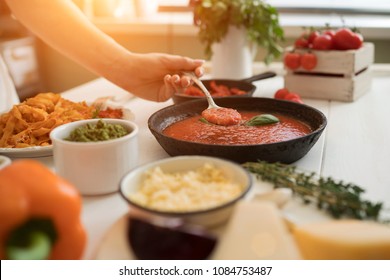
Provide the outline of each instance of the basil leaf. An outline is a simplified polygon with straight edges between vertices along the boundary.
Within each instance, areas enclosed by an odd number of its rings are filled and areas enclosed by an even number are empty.
[[[245,123],[248,126],[255,126],[271,124],[275,123],[280,122],[278,118],[270,114],[263,114],[255,116],[249,120]]]
[[[207,124],[212,124],[206,120],[206,119],[202,117],[202,118],[199,119],[199,121]]]

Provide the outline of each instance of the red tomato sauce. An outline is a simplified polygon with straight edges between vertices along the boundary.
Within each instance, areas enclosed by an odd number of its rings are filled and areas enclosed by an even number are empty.
[[[233,87],[231,88],[225,85],[218,85],[217,86],[216,81],[211,81],[208,89],[211,95],[215,97],[221,97],[230,96],[243,95],[247,93],[247,92],[238,88]],[[204,95],[203,91],[199,88],[195,86],[190,86],[185,90],[185,94],[191,96],[199,96],[204,97]]]
[[[108,106],[108,108],[104,110],[100,110],[98,113],[98,117],[101,118],[107,118],[122,119],[123,117],[123,111],[121,109],[117,109],[109,108]]]
[[[203,111],[201,115],[208,121],[214,124],[221,125],[229,126],[232,125],[239,124],[242,118],[240,114],[238,111],[230,108],[225,108],[221,107],[219,108],[210,108]]]
[[[263,112],[245,112],[240,112],[242,119],[239,125],[225,126],[215,125],[200,121],[201,115],[193,116],[175,123],[167,127],[163,132],[165,135],[182,140],[207,144],[232,145],[248,145],[272,143],[284,141],[304,136],[312,131],[308,125],[296,119],[281,114],[273,113],[281,122],[272,124],[257,126],[248,126],[243,123],[257,115],[263,114]]]

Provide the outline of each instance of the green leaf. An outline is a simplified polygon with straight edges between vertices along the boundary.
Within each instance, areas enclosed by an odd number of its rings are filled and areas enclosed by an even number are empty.
[[[249,120],[245,123],[248,126],[256,126],[272,124],[279,122],[280,122],[278,118],[270,114],[263,114],[255,116]]]
[[[202,117],[202,118],[199,119],[199,121],[207,124],[212,124],[206,120],[206,119]]]

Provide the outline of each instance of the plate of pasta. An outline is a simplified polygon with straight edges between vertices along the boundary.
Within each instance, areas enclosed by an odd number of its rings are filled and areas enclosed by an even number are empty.
[[[132,119],[131,111],[118,107],[107,107],[105,101],[100,101],[92,104],[88,104],[84,101],[80,102],[74,102],[63,98],[60,94],[54,93],[40,93],[35,96],[27,99],[19,104],[13,106],[10,111],[0,114],[0,154],[7,155],[11,157],[43,157],[52,155],[52,145],[50,137],[50,132],[57,126],[74,121],[101,117],[108,118],[106,117]]]
[[[10,156],[8,157],[15,158],[30,158],[41,157],[52,156],[52,145],[47,145],[49,146],[35,146],[23,148],[0,148],[0,154]]]

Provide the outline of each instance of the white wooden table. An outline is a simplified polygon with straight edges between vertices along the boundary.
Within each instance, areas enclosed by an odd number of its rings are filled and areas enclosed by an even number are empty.
[[[304,99],[305,103],[322,111],[328,117],[328,125],[320,139],[306,156],[294,164],[306,170],[316,172],[320,175],[327,176],[356,184],[366,189],[365,198],[375,201],[383,201],[388,208],[390,204],[390,115],[390,66],[374,66],[374,78],[372,88],[369,92],[353,103],[346,103],[333,101]],[[118,194],[93,197],[84,197],[82,219],[87,230],[89,239],[84,259],[93,259],[104,236],[113,224],[127,213],[128,209],[126,204]],[[147,124],[147,120],[152,113],[159,109],[172,104],[172,101],[157,103],[134,98],[124,105],[135,113],[135,122],[139,127],[139,165],[169,156],[160,146],[149,131]],[[62,93],[66,98],[77,101],[85,100],[92,101],[100,96],[127,95],[127,93],[103,79],[99,79]],[[303,207],[298,202],[289,204],[283,209],[285,216],[298,223],[321,219],[323,214],[310,207]],[[262,97],[272,97],[275,91],[283,86],[283,79],[280,75],[271,79],[255,82],[257,89],[255,96]],[[51,156],[39,159],[48,166],[53,168],[53,160]]]

